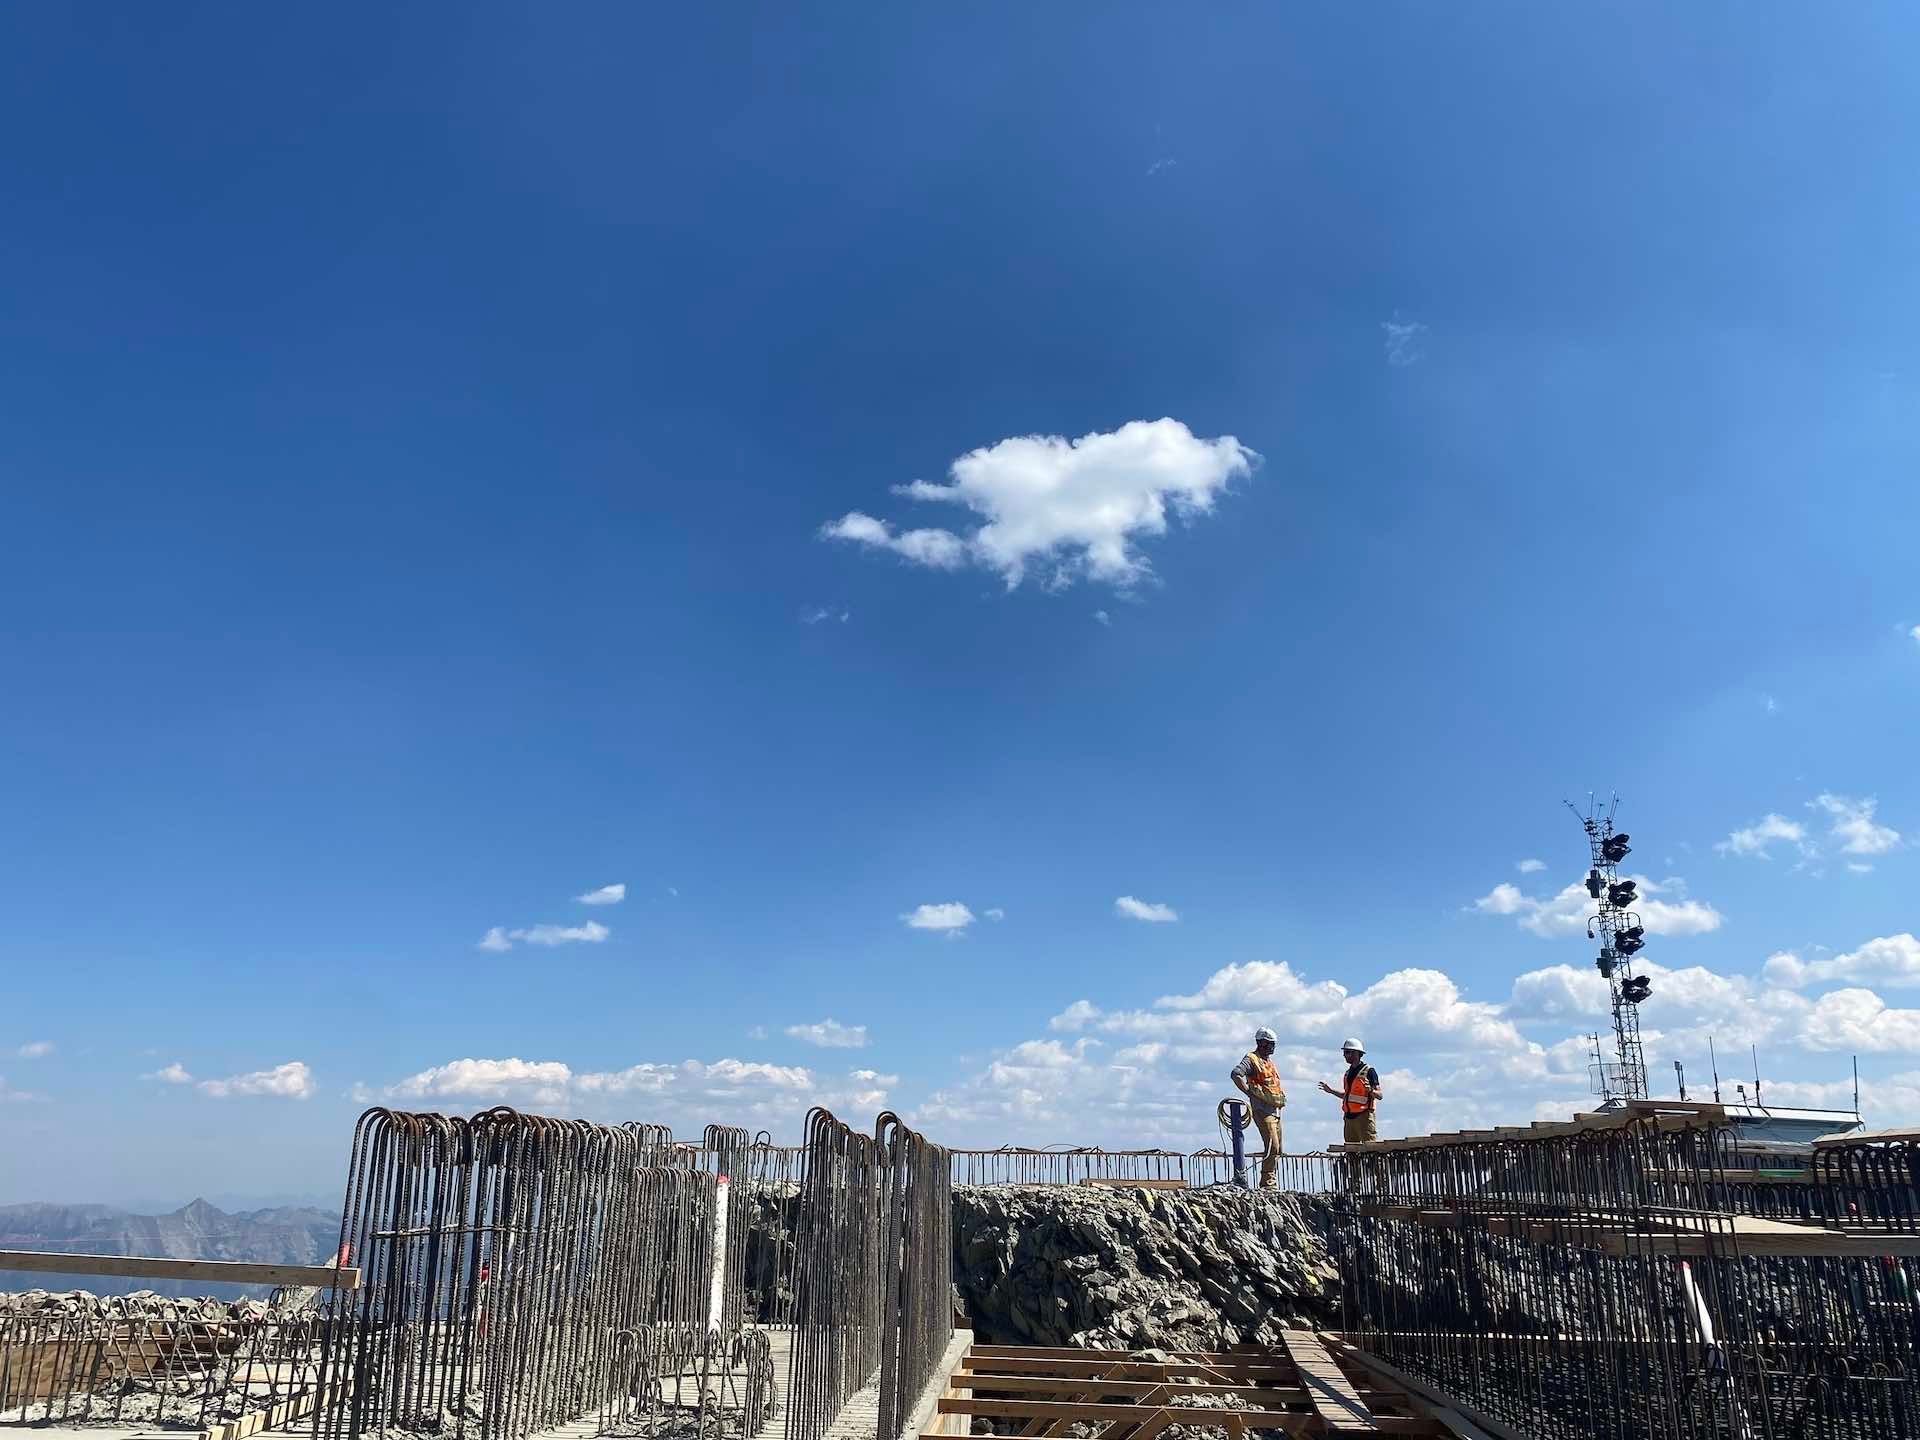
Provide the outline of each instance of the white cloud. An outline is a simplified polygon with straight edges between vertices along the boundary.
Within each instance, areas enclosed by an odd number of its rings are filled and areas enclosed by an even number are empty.
[[[1523,874],[1539,873],[1548,867],[1544,861],[1536,858],[1528,858],[1517,862],[1516,869]]]
[[[1768,846],[1777,841],[1790,843],[1803,848],[1807,833],[1804,826],[1771,811],[1752,825],[1732,832],[1725,840],[1716,843],[1715,850],[1737,856],[1751,856],[1770,860]]]
[[[1100,625],[1110,627],[1112,623],[1110,613],[1103,609],[1093,611],[1093,617]]]
[[[798,1024],[787,1027],[785,1033],[790,1037],[824,1048],[864,1048],[868,1043],[867,1026],[845,1026],[833,1019],[829,1018],[813,1024]]]
[[[264,1096],[302,1100],[311,1098],[316,1088],[310,1069],[303,1061],[289,1061],[270,1069],[246,1073],[225,1078],[198,1082],[198,1088],[210,1097],[223,1099],[239,1096]],[[160,1076],[172,1080],[164,1070]]]
[[[1116,916],[1154,923],[1175,923],[1179,917],[1173,907],[1164,903],[1142,901],[1130,895],[1124,895],[1113,901]]]
[[[1088,1000],[1077,1000],[1049,1021],[1049,1028],[1060,1031],[1073,1032],[1081,1030],[1100,1016],[1101,1011]]]
[[[1004,909],[1000,907],[990,907],[984,911],[986,918],[995,922],[1004,920],[1006,913]]]
[[[1501,881],[1489,893],[1474,902],[1473,908],[1478,911],[1499,915],[1508,915],[1517,913],[1539,903],[1531,900],[1513,884]]]
[[[1421,346],[1421,336],[1426,333],[1428,327],[1418,321],[1402,320],[1397,311],[1393,318],[1382,322],[1385,352],[1389,364],[1397,369],[1416,364],[1425,354]]]
[[[510,930],[497,926],[490,928],[477,945],[482,950],[498,953],[510,950],[515,941],[549,948],[572,943],[602,943],[611,935],[610,929],[597,921],[588,921],[578,926],[543,924]],[[592,901],[579,897],[585,903],[614,903],[610,901]],[[605,890],[619,889],[624,896],[624,886],[609,887]]]
[[[1915,625],[1909,632],[1910,636],[1916,643],[1920,643],[1920,625]]]
[[[1846,869],[1852,873],[1864,874],[1873,872],[1874,865],[1867,863],[1849,861],[1846,865]]]
[[[1855,950],[1825,960],[1803,961],[1790,951],[1769,955],[1762,974],[1771,983],[1795,989],[1832,981],[1877,981],[1896,986],[1920,986],[1920,941],[1911,932],[1871,939]]]
[[[995,571],[1012,590],[1037,566],[1050,589],[1086,579],[1125,588],[1143,582],[1153,572],[1133,542],[1166,533],[1169,510],[1185,519],[1207,514],[1232,480],[1250,474],[1259,457],[1231,435],[1202,441],[1178,420],[1132,421],[1109,433],[1094,432],[1073,441],[1059,435],[1013,437],[955,459],[948,483],[915,481],[894,491],[910,499],[963,505],[983,522],[965,535],[941,528],[900,530],[858,510],[821,527],[822,537],[888,550],[915,564],[950,570],[976,565]]]
[[[1845,853],[1855,855],[1877,855],[1887,853],[1901,846],[1900,832],[1874,821],[1878,801],[1873,797],[1858,799],[1831,793],[1823,793],[1809,803],[1810,808],[1819,808],[1834,819],[1829,835]]]
[[[18,1058],[31,1060],[43,1058],[54,1053],[56,1048],[53,1042],[42,1040],[22,1044],[15,1052]]]
[[[1472,903],[1472,909],[1481,913],[1518,917],[1517,923],[1529,932],[1549,939],[1583,935],[1595,905],[1582,883],[1571,883],[1552,897],[1531,897],[1504,881]],[[1684,881],[1674,876],[1660,883],[1637,874],[1632,877],[1640,897],[1632,907],[1649,935],[1683,936],[1709,933],[1721,927],[1725,917],[1709,903],[1684,897]],[[1653,898],[1665,894],[1675,897],[1670,900]]]
[[[145,1074],[140,1078],[176,1085],[192,1084],[193,1077],[180,1062],[175,1061],[153,1072]]]
[[[749,1123],[776,1129],[793,1139],[809,1105],[820,1104],[847,1118],[883,1108],[898,1077],[869,1069],[850,1070],[843,1076],[822,1075],[808,1068],[729,1058],[708,1062],[689,1059],[678,1063],[641,1062],[618,1069],[584,1070],[557,1059],[467,1058],[429,1067],[385,1088],[384,1098],[428,1103],[454,1112],[500,1102],[539,1107],[554,1112],[668,1123],[682,1133],[695,1133],[706,1122]]]
[[[976,917],[966,904],[959,902],[923,903],[900,917],[908,927],[957,935],[975,922]]]
[[[596,906],[608,905],[621,903],[627,896],[627,886],[623,883],[615,883],[600,887],[575,897],[578,903]]]
[[[1920,1053],[1920,1009],[1896,1009],[1888,1006],[1873,991],[1861,988],[1847,988],[1827,993],[1814,1002],[1800,1030],[1799,1042],[1810,1049],[1876,1053]]]
[[[567,926],[544,924],[510,932],[511,938],[539,946],[552,947],[570,943],[601,943],[611,934],[609,928],[597,922],[588,921],[578,926]]]
[[[829,621],[834,621],[845,624],[850,618],[850,610],[844,607],[838,608],[822,606],[812,606],[802,611],[800,618],[801,623],[810,626]]]
[[[1332,1046],[1348,1032],[1361,1034],[1384,1080],[1383,1134],[1513,1123],[1591,1108],[1588,1031],[1606,1031],[1608,988],[1591,964],[1557,964],[1521,975],[1505,998],[1475,999],[1440,969],[1394,969],[1359,991],[1301,974],[1284,962],[1251,962],[1215,968],[1191,991],[1163,995],[1145,1005],[1106,1007],[1091,998],[1078,999],[1050,1019],[1050,1037],[1010,1045],[933,1093],[915,1119],[951,1144],[1066,1141],[1119,1146],[1162,1144],[1181,1151],[1218,1143],[1208,1116],[1227,1089],[1226,1072],[1263,1023],[1282,1036],[1276,1061],[1292,1101],[1283,1118],[1289,1149],[1309,1149],[1337,1137],[1337,1115],[1318,1101],[1312,1082],[1338,1073]],[[1635,966],[1655,983],[1641,1023],[1656,1094],[1672,1094],[1671,1061],[1683,1061],[1693,1093],[1709,1094],[1708,1036],[1716,1041],[1727,1096],[1751,1045],[1783,1076],[1767,1082],[1767,1098],[1786,1103],[1833,1104],[1848,1051],[1863,1056],[1863,1109],[1871,1123],[1896,1124],[1920,1108],[1920,1070],[1882,1085],[1865,1061],[1920,1051],[1920,1009],[1899,1009],[1857,984],[1813,999],[1781,983],[1782,953],[1759,975],[1721,974],[1696,965],[1670,969],[1646,960]],[[1914,937],[1894,935],[1818,963],[1831,968],[1792,980],[1876,978],[1910,984]],[[1668,896],[1685,899],[1675,882],[1662,882]]]

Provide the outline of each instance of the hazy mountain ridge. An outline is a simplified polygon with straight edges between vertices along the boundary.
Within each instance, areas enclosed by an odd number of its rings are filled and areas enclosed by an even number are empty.
[[[330,1261],[338,1245],[340,1222],[338,1213],[304,1205],[227,1213],[199,1198],[174,1211],[145,1216],[105,1205],[33,1203],[0,1206],[0,1249],[57,1250],[63,1252],[307,1264]],[[65,1275],[0,1270],[0,1290],[49,1289],[86,1289],[98,1294],[121,1294],[146,1288],[165,1295],[221,1294],[225,1299],[259,1291],[261,1287],[212,1286],[186,1281],[146,1281],[107,1276]]]

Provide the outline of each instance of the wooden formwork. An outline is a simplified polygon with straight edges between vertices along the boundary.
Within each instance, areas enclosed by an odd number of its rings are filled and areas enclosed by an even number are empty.
[[[1357,1363],[1343,1346],[1332,1352],[1313,1331],[1285,1331],[1281,1350],[1243,1349],[1226,1352],[1162,1352],[971,1345],[960,1357],[937,1402],[934,1421],[920,1439],[968,1434],[974,1419],[983,1418],[1022,1437],[1060,1437],[1073,1424],[1101,1426],[1097,1440],[1151,1440],[1171,1426],[1222,1428],[1234,1440],[1247,1440],[1253,1431],[1279,1431],[1288,1436],[1355,1435],[1457,1436],[1461,1440],[1482,1440],[1483,1433],[1424,1396]]]

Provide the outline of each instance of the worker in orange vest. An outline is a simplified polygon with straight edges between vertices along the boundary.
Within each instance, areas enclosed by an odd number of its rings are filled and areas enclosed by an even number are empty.
[[[1262,1026],[1256,1031],[1254,1049],[1242,1058],[1231,1073],[1232,1082],[1249,1100],[1254,1122],[1263,1140],[1260,1188],[1277,1189],[1276,1174],[1282,1149],[1282,1126],[1279,1112],[1288,1101],[1271,1058],[1278,1043],[1273,1031]]]
[[[1343,1120],[1343,1139],[1348,1143],[1369,1143],[1376,1140],[1375,1107],[1382,1093],[1377,1070],[1364,1062],[1365,1051],[1359,1039],[1351,1037],[1342,1042],[1342,1050],[1347,1066],[1340,1088],[1336,1089],[1322,1081],[1319,1086],[1322,1091],[1340,1100]]]

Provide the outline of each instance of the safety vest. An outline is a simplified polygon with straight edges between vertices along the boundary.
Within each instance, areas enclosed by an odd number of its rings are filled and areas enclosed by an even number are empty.
[[[1367,1082],[1367,1067],[1362,1063],[1349,1068],[1345,1080],[1345,1092],[1342,1098],[1342,1112],[1349,1115],[1366,1113],[1375,1109],[1375,1103]]]
[[[1247,1059],[1252,1080],[1252,1088],[1266,1089],[1271,1092],[1278,1092],[1280,1087],[1277,1069],[1272,1062],[1253,1052],[1249,1052]]]

